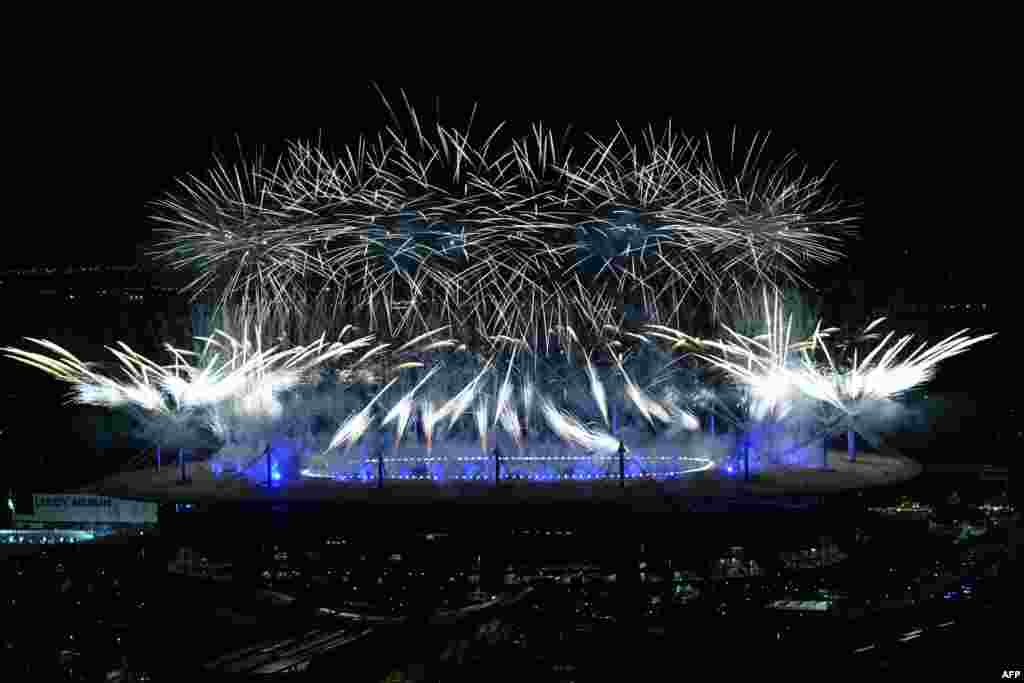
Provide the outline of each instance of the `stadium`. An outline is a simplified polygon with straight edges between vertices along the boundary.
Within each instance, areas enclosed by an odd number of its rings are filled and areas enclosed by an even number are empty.
[[[650,127],[637,145],[624,130],[580,156],[540,123],[524,136],[501,141],[501,127],[481,137],[466,129],[426,125],[407,102],[406,124],[384,100],[393,123],[373,141],[363,139],[335,154],[320,143],[295,142],[277,159],[254,158],[181,179],[178,191],[153,203],[162,234],[151,255],[171,271],[186,273],[193,302],[192,348],[167,345],[167,359],[153,361],[123,344],[111,348],[113,363],[84,362],[51,341],[30,338],[31,348],[5,348],[6,355],[70,384],[72,401],[127,412],[151,449],[147,466],[96,482],[90,493],[162,501],[462,501],[467,502],[650,501],[651,509],[676,509],[696,499],[814,495],[907,480],[921,468],[885,447],[883,433],[901,418],[901,396],[928,383],[939,363],[992,336],[962,333],[908,350],[913,337],[884,331],[881,324],[824,326],[801,297],[816,269],[838,261],[856,223],[852,208],[832,199],[826,178],[797,167],[792,155],[775,164],[763,158],[765,139],[712,141]]]

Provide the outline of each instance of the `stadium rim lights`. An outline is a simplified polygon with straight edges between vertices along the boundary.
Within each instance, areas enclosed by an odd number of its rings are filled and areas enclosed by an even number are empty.
[[[591,474],[562,474],[530,475],[513,474],[504,476],[501,481],[539,481],[543,482],[572,481],[616,481],[620,478],[614,474],[595,475]],[[631,480],[651,480],[672,479],[707,470],[715,465],[709,458],[678,458],[678,459],[704,463],[699,467],[661,473],[628,474],[622,478]],[[493,474],[456,475],[450,476],[401,474],[383,477],[385,480],[396,481],[483,481],[492,482]],[[374,483],[378,481],[376,476],[352,474],[334,474],[319,472],[307,468],[300,471],[300,476],[304,478],[341,481]]]
[[[570,461],[579,461],[588,462],[598,459],[612,461],[618,456],[558,456],[554,457],[532,456],[501,456],[502,463],[512,462],[533,461],[553,462]],[[490,462],[490,458],[482,458],[464,457],[448,459],[437,457],[430,458],[384,458],[384,463],[410,462],[415,463],[440,462]],[[686,460],[705,463],[710,459],[699,457],[658,456],[645,457],[643,461],[673,461]],[[364,464],[377,464],[378,459],[365,459]]]

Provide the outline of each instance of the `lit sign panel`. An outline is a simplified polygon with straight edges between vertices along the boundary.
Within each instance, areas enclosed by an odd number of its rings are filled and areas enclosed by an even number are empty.
[[[81,494],[33,494],[33,514],[15,513],[14,518],[15,523],[26,522],[63,523],[69,522],[82,523],[101,523],[156,524],[158,505],[155,503]]]

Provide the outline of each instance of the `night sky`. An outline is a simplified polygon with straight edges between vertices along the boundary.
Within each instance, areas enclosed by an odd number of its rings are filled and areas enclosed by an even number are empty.
[[[245,69],[238,79],[220,70],[189,71],[187,66],[138,75],[123,68],[67,67],[51,80],[27,83],[30,123],[42,132],[32,139],[37,150],[26,163],[26,174],[49,181],[30,185],[35,227],[20,231],[18,242],[0,252],[0,265],[132,263],[153,229],[148,203],[174,187],[174,179],[188,173],[204,174],[216,153],[230,161],[237,158],[239,141],[249,155],[263,146],[272,157],[288,139],[323,137],[334,149],[382,130],[389,118],[371,79],[375,78],[401,116],[400,89],[405,89],[415,109],[427,119],[438,99],[444,124],[463,126],[475,101],[479,104],[474,130],[486,135],[503,119],[509,134],[523,134],[539,119],[560,132],[571,122],[577,158],[590,154],[585,132],[609,139],[618,120],[637,142],[642,128],[651,122],[659,132],[670,117],[674,128],[695,136],[707,131],[723,151],[734,126],[744,135],[770,131],[768,154],[778,159],[793,149],[815,174],[835,163],[830,175],[840,196],[861,205],[863,239],[850,245],[847,271],[900,287],[949,291],[964,301],[1004,296],[1006,251],[994,248],[993,233],[1002,230],[992,205],[979,201],[991,174],[970,160],[985,129],[978,124],[978,85],[962,74],[907,62],[882,69],[824,64],[807,72],[764,75],[671,69],[563,72],[534,68],[482,75],[435,72],[428,77],[382,78],[362,73],[346,76],[343,69],[289,83],[286,72],[261,79]]]

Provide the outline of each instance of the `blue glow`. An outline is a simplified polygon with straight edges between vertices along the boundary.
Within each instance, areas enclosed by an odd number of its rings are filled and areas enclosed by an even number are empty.
[[[516,454],[506,453],[501,459],[500,479],[504,481],[559,482],[613,482],[619,479],[619,463],[617,455],[598,456],[566,447],[565,450],[542,454],[525,450]],[[399,453],[383,457],[384,480],[437,482],[468,481],[494,484],[495,478],[495,461],[493,456],[470,451],[465,443],[458,443],[455,452],[449,454],[437,447],[432,453],[405,448]],[[312,467],[299,464],[303,455],[283,437],[275,445],[271,460],[270,480],[274,486],[283,486],[296,477],[330,479],[335,481],[369,484],[379,481],[379,463],[377,456],[369,457],[365,447],[358,458],[352,459],[335,456],[327,459],[329,464]],[[692,473],[710,469],[716,465],[709,458],[692,456],[675,449],[664,449],[659,453],[638,448],[625,460],[624,477],[632,481],[678,479]],[[257,482],[267,482],[267,460],[256,459],[244,472],[245,477]],[[215,459],[211,464],[211,471],[217,474],[228,471],[233,461]],[[735,466],[730,462],[729,473],[736,472]]]

